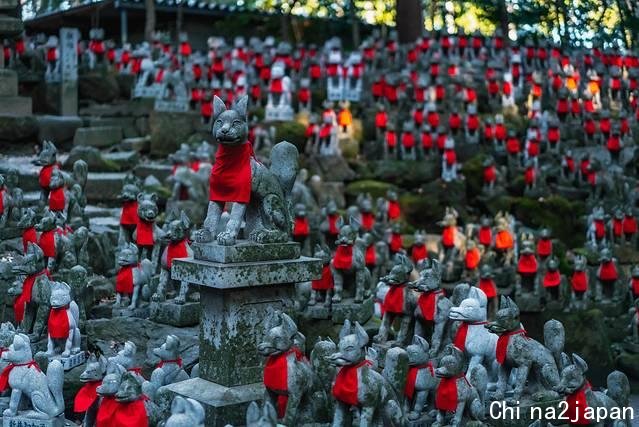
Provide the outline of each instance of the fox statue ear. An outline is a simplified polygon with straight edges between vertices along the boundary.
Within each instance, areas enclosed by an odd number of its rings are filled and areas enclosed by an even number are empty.
[[[213,101],[213,117],[214,121],[219,115],[225,111],[226,111],[226,106],[222,99],[215,95]]]
[[[247,111],[248,95],[244,95],[240,97],[239,98],[233,108],[240,116],[245,117],[246,117],[247,113]]]

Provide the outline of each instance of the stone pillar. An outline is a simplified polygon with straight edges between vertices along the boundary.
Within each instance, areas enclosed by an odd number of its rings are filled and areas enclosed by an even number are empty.
[[[321,277],[321,260],[301,256],[299,243],[271,244],[261,245],[241,241],[236,246],[220,246],[216,244],[193,244],[194,260],[174,260],[171,274],[173,279],[200,286],[200,377],[167,386],[170,392],[198,400],[206,408],[206,426],[223,426],[230,423],[236,425],[244,424],[246,408],[251,401],[262,399],[264,391],[262,380],[263,358],[257,353],[257,347],[265,332],[264,322],[274,310],[279,310],[291,313],[294,308],[295,283]]]
[[[60,63],[61,75],[60,98],[60,114],[63,116],[77,116],[78,110],[78,63],[77,46],[79,35],[77,29],[69,28],[61,28],[59,36],[60,44]]]
[[[30,115],[32,111],[32,107],[31,98],[23,97],[18,97],[18,80],[16,72],[5,67],[3,55],[0,55],[0,96],[0,115],[5,116],[21,116]],[[0,0],[0,40],[6,38],[11,39],[21,34],[23,30],[23,24],[21,20],[14,16],[18,10],[19,0]]]

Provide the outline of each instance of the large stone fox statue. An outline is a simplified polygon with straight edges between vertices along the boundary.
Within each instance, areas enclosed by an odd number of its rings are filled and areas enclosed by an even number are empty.
[[[248,127],[246,114],[248,97],[243,95],[232,108],[228,109],[220,98],[214,96],[213,134],[219,144],[214,166],[211,173],[208,212],[202,229],[196,232],[195,237],[197,242],[210,242],[216,239],[219,245],[234,245],[243,220],[245,220],[245,234],[250,240],[260,243],[276,243],[288,241],[292,225],[290,202],[290,195],[298,170],[298,152],[295,146],[287,142],[281,142],[275,145],[271,152],[271,164],[268,168],[254,158],[251,143],[247,141]],[[224,230],[215,236],[221,215],[227,202],[232,204],[230,211],[230,218]]]

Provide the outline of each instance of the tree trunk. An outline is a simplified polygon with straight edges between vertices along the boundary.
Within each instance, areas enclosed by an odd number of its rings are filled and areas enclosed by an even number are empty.
[[[352,40],[354,48],[357,48],[360,44],[360,36],[359,19],[357,18],[355,0],[349,0],[349,17],[351,21]]]
[[[506,0],[499,0],[499,10],[500,24],[500,28],[504,37],[508,38],[509,28],[509,19],[507,5]]]
[[[155,0],[145,0],[145,38],[148,42],[152,42],[153,36],[154,31],[155,33],[156,16],[155,9]]]
[[[405,44],[414,42],[417,38],[421,36],[423,29],[422,9],[420,0],[396,0],[396,27],[399,43]]]

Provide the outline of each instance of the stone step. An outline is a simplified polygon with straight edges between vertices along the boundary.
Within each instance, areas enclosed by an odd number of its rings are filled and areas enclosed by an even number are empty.
[[[97,127],[85,127],[77,129],[74,138],[74,145],[79,145],[90,146],[98,148],[104,148],[119,144],[122,140],[123,135],[122,128],[118,126],[101,126]]]
[[[143,179],[147,177],[152,175],[156,177],[160,182],[164,182],[172,172],[172,166],[167,164],[147,163],[137,165],[134,169],[134,174],[139,177]]]
[[[119,193],[120,193],[126,173],[103,173],[89,172],[85,192],[86,190],[86,196],[89,201],[95,201],[107,203],[117,201]]]
[[[26,116],[32,114],[32,100],[30,97],[12,96],[5,96],[0,99],[0,115],[17,116]]]
[[[150,136],[147,135],[142,137],[128,138],[123,139],[120,145],[120,149],[127,151],[134,151],[139,152],[144,151],[148,151],[150,147]]]
[[[139,160],[139,156],[138,152],[134,151],[124,151],[120,152],[105,153],[102,157],[105,161],[112,164],[116,165],[119,171],[123,171],[132,169],[138,164]]]

